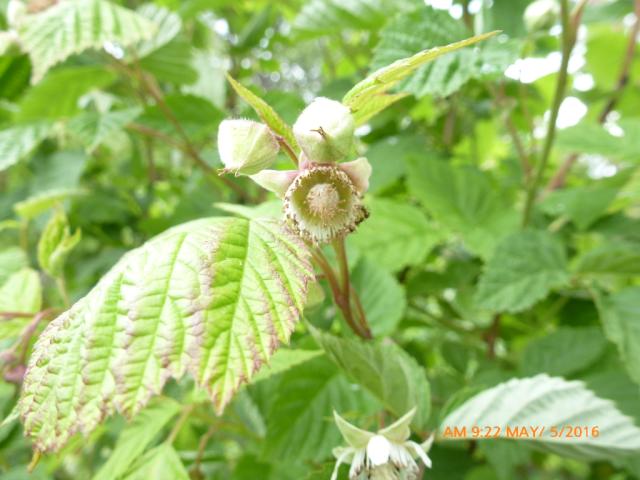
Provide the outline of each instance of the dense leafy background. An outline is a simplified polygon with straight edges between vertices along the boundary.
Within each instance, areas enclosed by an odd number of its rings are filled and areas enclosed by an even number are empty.
[[[526,197],[542,155],[561,56],[560,26],[528,33],[521,18],[529,1],[308,0],[300,1],[158,0],[154,3],[95,0],[28,2],[33,15],[17,23],[6,14],[8,1],[0,3],[0,79],[0,345],[1,353],[0,410],[8,418],[17,403],[24,367],[44,326],[56,317],[49,350],[31,358],[34,365],[58,371],[60,384],[25,386],[27,402],[55,405],[37,415],[23,406],[26,427],[60,438],[79,429],[92,432],[86,439],[76,434],[57,455],[45,455],[27,478],[32,449],[20,421],[7,421],[0,429],[0,476],[4,479],[268,479],[329,478],[332,449],[342,441],[331,419],[332,410],[370,430],[418,405],[413,431],[423,437],[447,424],[489,424],[515,418],[526,425],[571,421],[601,430],[600,443],[439,440],[431,452],[434,467],[425,479],[640,479],[637,428],[640,423],[640,129],[640,60],[628,40],[638,27],[631,0],[592,0],[581,16],[555,143],[541,176],[531,215],[523,228]],[[374,170],[366,201],[372,216],[347,241],[353,280],[377,340],[363,343],[347,330],[324,282],[314,291],[290,343],[237,394],[220,417],[194,382],[208,386],[219,410],[242,379],[254,375],[240,346],[229,370],[211,371],[206,354],[220,354],[217,332],[209,332],[198,358],[187,361],[185,345],[200,333],[188,302],[217,289],[238,300],[274,292],[302,303],[310,268],[296,240],[274,232],[271,222],[242,218],[279,215],[278,204],[247,179],[217,177],[216,126],[227,116],[255,117],[247,87],[290,124],[315,95],[340,99],[369,72],[429,47],[444,45],[498,28],[502,35],[421,66],[407,78],[359,86],[386,92],[370,110],[358,110],[358,153],[368,157]],[[276,294],[269,315],[249,302],[230,310],[216,303],[210,309],[221,329],[279,321],[267,339],[255,332],[254,367],[270,357],[276,341],[286,341],[295,320]],[[180,272],[179,256],[196,256],[210,254],[207,265],[225,272],[228,283],[209,285],[203,272]],[[245,259],[274,273],[273,285],[262,284],[259,275],[237,276]],[[144,296],[160,282],[171,301],[159,310]],[[129,324],[111,320],[123,301],[141,313]],[[137,413],[148,396],[168,381],[163,393]],[[350,91],[344,102],[357,109],[361,91]],[[99,284],[93,291],[64,316],[57,316]],[[136,414],[131,421],[104,413]],[[275,128],[290,138],[288,126],[278,123]],[[144,242],[178,224],[183,224],[149,243]],[[126,252],[131,251],[106,278],[99,282]],[[129,368],[143,357],[145,369]],[[224,73],[238,80],[234,91]],[[100,384],[82,381],[99,375]]]

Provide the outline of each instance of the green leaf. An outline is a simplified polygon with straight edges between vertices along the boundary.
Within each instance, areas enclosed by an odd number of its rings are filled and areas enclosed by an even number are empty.
[[[365,393],[354,388],[331,362],[326,357],[322,356],[300,365],[286,372],[278,385],[272,408],[268,415],[267,435],[264,442],[265,454],[272,458],[320,461],[329,455],[332,448],[340,444],[341,435],[333,423],[332,410],[366,413],[368,397]]]
[[[60,209],[56,211],[47,224],[40,238],[38,245],[38,261],[42,269],[52,277],[59,277],[62,275],[64,266],[67,258],[72,249],[77,245],[81,238],[81,232],[78,228],[72,236],[64,210]]]
[[[640,274],[640,247],[636,244],[609,240],[598,246],[583,253],[575,259],[573,270],[577,273],[585,275],[618,274],[621,275],[636,275]]]
[[[626,288],[612,295],[603,297],[596,297],[602,324],[607,338],[617,346],[621,358],[630,376],[636,383],[640,384],[640,323],[638,322],[640,309],[640,287],[635,286]]]
[[[425,371],[410,355],[394,343],[378,343],[339,338],[315,329],[312,332],[316,340],[334,362],[355,382],[359,384],[382,402],[385,408],[399,417],[405,414],[415,406],[417,410],[412,425],[420,430],[424,429],[430,413],[430,390]]]
[[[25,267],[12,274],[0,287],[0,311],[7,312],[36,313],[41,309],[42,303],[42,291],[40,279],[36,271]]]
[[[345,31],[354,30],[375,31],[384,25],[392,15],[408,11],[420,6],[419,1],[413,0],[313,0],[306,2],[294,21],[293,26],[296,36],[307,39],[332,34],[341,34]]]
[[[547,296],[551,290],[567,285],[569,279],[566,256],[563,245],[547,231],[525,231],[511,235],[499,244],[480,279],[476,296],[476,300],[480,306],[497,312],[517,312],[527,309]]]
[[[446,440],[445,432],[447,428],[466,428],[465,438],[472,438],[472,427],[500,427],[498,438],[507,438],[507,427],[526,427],[530,432],[530,427],[540,427],[535,438],[523,439],[527,444],[539,449],[584,460],[614,459],[640,452],[640,430],[629,417],[622,414],[611,401],[599,398],[580,381],[570,381],[541,374],[531,378],[513,379],[477,394],[447,416],[439,427],[439,435]],[[582,434],[568,437],[566,431],[567,426],[583,428]],[[553,427],[557,427],[557,433],[565,426],[564,433],[553,438]],[[599,435],[592,435],[592,427],[598,427]],[[589,436],[583,432],[585,427],[589,429]]]
[[[158,480],[189,480],[190,478],[175,449],[170,444],[164,443],[159,446],[151,450],[138,460],[129,472],[125,475],[124,480],[147,480],[151,479]]]
[[[35,148],[50,134],[50,124],[39,122],[38,123],[19,125],[0,131],[0,172],[13,165],[30,155]]]
[[[34,218],[48,210],[60,204],[65,200],[86,194],[85,190],[61,188],[62,189],[54,189],[38,194],[20,202],[14,204],[14,211],[23,218],[29,220]]]
[[[400,271],[408,266],[420,264],[435,245],[441,240],[441,236],[432,223],[428,221],[420,209],[407,203],[394,200],[373,198],[367,203],[371,214],[367,221],[362,223],[353,235],[349,236],[349,240],[368,257],[375,260],[378,265],[392,272]]]
[[[141,111],[138,107],[102,113],[98,112],[85,112],[71,119],[68,124],[68,128],[69,132],[77,136],[89,152],[93,151],[100,145],[116,133],[121,131],[136,118],[140,115]]]
[[[79,112],[80,108],[78,104],[79,99],[90,90],[106,87],[114,81],[116,77],[114,73],[100,66],[78,66],[58,69],[50,73],[40,83],[29,90],[22,99],[19,105],[20,109],[15,118],[18,122],[26,122],[47,119],[52,120],[69,117]]]
[[[32,84],[40,81],[51,67],[73,55],[89,49],[102,49],[105,43],[115,43],[122,47],[127,47],[141,40],[150,38],[155,32],[154,24],[132,11],[105,0],[75,0],[58,3],[37,14],[28,16],[18,29],[22,45],[31,58],[33,66],[32,75]]]
[[[401,33],[414,39],[420,46],[408,51],[396,48],[397,39],[391,39],[387,41],[395,48],[394,54],[385,56],[379,55],[373,60],[380,67],[352,88],[343,98],[343,103],[351,108],[357,116],[360,109],[367,108],[367,104],[393,87],[401,80],[407,77],[420,67],[429,62],[441,56],[494,36],[497,32],[486,33],[452,43],[445,41],[449,45],[441,46],[437,43],[433,44],[433,48],[424,50],[424,38],[415,35],[415,25],[395,25],[405,19],[412,19],[417,15],[423,16],[423,10],[427,15],[435,11],[425,8],[408,15],[399,16],[397,22],[391,22],[391,26],[384,28],[387,32],[393,28],[405,28]],[[384,42],[385,34],[383,30],[381,34]],[[380,49],[384,43],[377,47]]]
[[[216,217],[188,223],[172,228],[124,256],[83,299],[49,324],[36,343],[28,366],[20,401],[21,416],[25,430],[39,451],[57,450],[76,432],[90,433],[105,415],[118,411],[131,418],[155,395],[159,394],[169,377],[180,378],[187,372],[194,377],[197,385],[206,389],[219,414],[241,385],[249,381],[262,364],[266,363],[280,343],[287,342],[302,312],[308,283],[313,277],[306,247],[277,221]]]
[[[638,157],[640,153],[640,120],[633,118],[620,119],[619,125],[622,130],[621,134],[614,135],[602,126],[594,123],[582,122],[574,127],[559,131],[557,144],[559,148],[567,152],[574,152],[599,154],[610,159],[637,164]]]
[[[370,99],[359,108],[353,112],[354,121],[357,126],[367,123],[368,121],[379,113],[400,100],[408,96],[409,94],[405,92],[390,94],[378,94]]]
[[[584,230],[591,226],[594,222],[604,215],[615,198],[631,177],[634,169],[627,169],[620,172],[615,176],[592,182],[586,185],[552,192],[541,205],[544,211],[558,215],[566,215],[579,229]]]
[[[278,114],[278,113],[262,99],[243,86],[227,74],[227,79],[237,94],[251,106],[266,125],[276,134],[282,137],[295,152],[299,149],[291,128]]]
[[[135,58],[143,59],[144,57],[171,42],[179,33],[182,28],[182,21],[180,16],[176,13],[159,5],[152,3],[146,3],[137,8],[137,13],[150,21],[155,28],[155,34],[148,39],[138,43],[135,47],[136,53]]]
[[[180,411],[180,404],[166,396],[158,399],[154,399],[146,408],[142,410],[130,424],[126,426],[119,436],[115,447],[109,458],[93,478],[93,480],[115,480],[119,478],[128,470],[131,465],[146,449],[170,420]]]
[[[270,360],[268,365],[266,365],[253,377],[252,384],[272,377],[288,370],[298,365],[311,360],[323,354],[322,350],[306,350],[298,349],[280,348],[273,356]]]
[[[155,76],[158,80],[176,84],[194,84],[198,79],[198,72],[192,68],[191,64],[193,60],[193,49],[191,45],[187,40],[181,39],[177,39],[154,51],[138,62],[142,68]]]
[[[352,273],[353,286],[358,293],[374,337],[391,335],[396,329],[404,314],[406,306],[406,297],[404,289],[392,275],[370,260],[363,259],[359,261]]]
[[[590,366],[604,353],[607,344],[599,327],[582,327],[578,328],[562,327],[556,331],[546,336],[534,340],[528,343],[523,353],[521,363],[523,374],[530,375],[541,373],[546,373],[550,375],[566,377]]]
[[[29,260],[25,251],[18,247],[10,247],[0,251],[0,287],[12,274],[29,265]]]
[[[507,234],[517,229],[517,213],[510,207],[511,203],[501,191],[500,186],[495,184],[487,174],[472,167],[462,166],[453,166],[443,161],[432,159],[423,159],[411,158],[408,164],[408,182],[410,191],[436,220],[449,229],[461,235],[467,247],[484,258],[491,254],[497,242]]]

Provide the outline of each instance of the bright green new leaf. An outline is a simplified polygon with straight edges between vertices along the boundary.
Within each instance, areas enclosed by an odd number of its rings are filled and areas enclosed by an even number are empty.
[[[0,251],[0,287],[12,274],[29,265],[29,260],[24,250],[18,247],[10,247]]]
[[[583,122],[571,128],[558,132],[558,147],[567,152],[574,152],[599,154],[611,159],[627,162],[637,162],[640,155],[640,120],[633,118],[626,118],[619,123],[624,134],[620,135],[613,135],[604,127],[595,123]]]
[[[38,272],[30,268],[22,268],[11,275],[0,287],[0,312],[9,312],[36,313],[41,309],[42,301],[42,288]]]
[[[626,288],[612,295],[597,298],[597,304],[605,334],[617,347],[622,361],[631,378],[640,385],[640,287],[635,286]]]
[[[168,422],[177,415],[181,407],[176,401],[166,397],[161,397],[150,402],[120,434],[115,448],[107,461],[93,478],[93,480],[116,480],[121,477],[153,441]]]
[[[131,469],[123,478],[123,480],[190,480],[189,475],[173,446],[164,442],[163,444],[149,451],[137,461]]]
[[[33,64],[32,83],[40,81],[51,67],[73,55],[89,49],[103,49],[106,43],[117,44],[121,47],[127,47],[141,40],[150,38],[155,32],[155,25],[144,17],[132,11],[105,0],[72,0],[58,3],[37,14],[28,16],[20,26],[19,33],[23,47],[28,53]]]
[[[21,217],[27,220],[32,219],[52,208],[60,204],[65,200],[86,194],[85,190],[75,189],[65,189],[54,189],[36,195],[14,204],[14,211]]]
[[[507,234],[516,230],[518,218],[516,212],[511,206],[508,195],[500,192],[500,188],[489,175],[472,167],[464,166],[454,166],[441,160],[430,158],[411,158],[408,164],[408,183],[410,191],[439,223],[461,236],[468,248],[483,257],[490,256],[497,242]]]
[[[452,412],[444,419],[439,428],[439,436],[446,440],[445,432],[447,428],[467,429],[464,438],[473,438],[473,426],[499,427],[500,431],[496,438],[508,438],[507,428],[527,429],[528,436],[521,436],[520,440],[538,449],[585,460],[613,459],[640,453],[640,430],[631,419],[620,412],[613,402],[598,397],[580,381],[570,381],[542,374],[534,377],[513,379],[477,394]],[[583,429],[581,434],[568,435],[566,430],[569,426],[574,427],[579,426]],[[534,438],[530,427],[538,428]],[[589,430],[588,434],[584,432],[585,427]],[[597,427],[597,434],[592,430]]]
[[[19,125],[8,128],[0,131],[0,172],[13,165],[25,158],[45,139],[47,138],[50,132],[50,125],[39,121],[38,123]]]
[[[282,137],[294,151],[298,151],[298,146],[290,126],[281,118],[277,112],[262,99],[228,75],[227,79],[237,94],[251,106],[266,125],[276,134]]]
[[[288,370],[298,365],[311,360],[323,354],[322,350],[306,350],[298,349],[280,348],[273,356],[270,360],[268,365],[262,368],[252,379],[252,384],[272,377]]]
[[[353,235],[348,238],[364,255],[376,261],[378,265],[392,272],[399,271],[410,265],[416,265],[422,262],[431,249],[442,239],[441,235],[420,209],[406,202],[379,198],[372,198],[367,204],[371,214],[367,221],[362,223]]]
[[[508,66],[518,58],[518,49],[511,44],[494,40],[473,49],[458,50],[463,47],[491,37],[498,32],[492,32],[464,40],[469,34],[468,30],[461,22],[457,21],[445,10],[437,10],[430,7],[423,7],[405,15],[399,15],[392,20],[381,30],[379,42],[376,46],[372,63],[374,68],[383,67],[400,58],[408,57],[426,47],[432,48],[441,45],[445,45],[435,55],[413,63],[410,71],[403,74],[402,78],[412,76],[399,86],[399,90],[408,92],[420,97],[430,94],[441,96],[447,96],[458,90],[471,79],[487,77],[489,75],[501,75]],[[439,58],[443,53],[450,53]],[[431,52],[437,49],[424,51]]]
[[[332,448],[340,443],[341,436],[333,421],[332,414],[334,409],[343,412],[357,412],[364,415],[371,410],[372,401],[367,393],[354,387],[344,376],[324,355],[286,371],[277,387],[277,393],[267,417],[267,433],[264,444],[265,454],[272,458],[291,461],[300,459],[321,461],[331,453]]]
[[[476,36],[444,46],[427,49],[406,58],[402,58],[369,74],[366,78],[355,85],[343,98],[343,103],[351,108],[355,115],[359,115],[358,110],[369,108],[367,104],[394,87],[398,82],[411,74],[419,67],[443,55],[476,43],[494,36],[498,32],[491,32]],[[407,34],[411,35],[411,30],[407,30]]]
[[[52,277],[59,277],[62,275],[64,266],[67,258],[72,249],[77,245],[81,238],[81,232],[78,228],[72,235],[68,223],[65,213],[62,209],[58,209],[53,215],[47,224],[40,238],[38,245],[38,261],[42,269]]]
[[[413,358],[397,345],[392,343],[382,343],[364,342],[357,340],[339,338],[315,329],[312,332],[316,340],[334,362],[355,382],[359,384],[383,403],[384,407],[397,416],[401,416],[414,407],[417,409],[412,425],[419,429],[424,429],[430,413],[430,389],[424,369]]]
[[[518,312],[530,307],[547,296],[549,292],[568,283],[569,278],[566,255],[561,243],[547,231],[524,231],[512,235],[506,238],[497,246],[493,256],[489,261],[478,285],[476,300],[480,306],[498,312]]]
[[[313,277],[306,248],[278,222],[218,217],[195,221],[172,228],[124,256],[89,294],[49,324],[36,343],[25,378],[19,407],[26,434],[32,438],[36,449],[42,451],[58,450],[75,432],[89,433],[108,414],[118,411],[131,418],[155,395],[159,394],[169,377],[180,378],[187,372],[208,392],[217,412],[221,412],[242,383],[246,383],[271,356],[280,343],[286,343],[302,312],[308,283]]]

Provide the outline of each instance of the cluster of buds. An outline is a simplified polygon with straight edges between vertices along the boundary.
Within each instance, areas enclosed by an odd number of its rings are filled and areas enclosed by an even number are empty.
[[[419,458],[428,469],[433,464],[427,454],[433,441],[433,435],[421,444],[410,440],[410,424],[416,412],[415,408],[391,425],[375,433],[363,430],[351,424],[334,412],[334,416],[336,424],[348,446],[335,448],[333,453],[337,460],[331,480],[337,480],[339,467],[343,463],[350,463],[349,480],[413,480],[417,479],[420,469],[415,459]]]
[[[368,188],[371,167],[366,158],[362,157],[352,161],[340,163],[351,153],[354,138],[355,122],[349,109],[340,103],[326,98],[317,98],[301,113],[293,127],[293,132],[301,150],[297,157],[297,170],[268,170],[274,162],[280,149],[280,139],[265,125],[245,119],[226,120],[221,123],[218,135],[218,147],[225,172],[248,176],[259,185],[283,199],[285,217],[291,227],[301,238],[314,244],[328,243],[355,230],[358,224],[369,215],[362,202],[362,197]]]

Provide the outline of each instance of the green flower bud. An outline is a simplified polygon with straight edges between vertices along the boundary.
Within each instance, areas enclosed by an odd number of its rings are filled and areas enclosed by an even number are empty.
[[[349,108],[336,101],[321,97],[315,99],[300,115],[293,127],[294,134],[303,152],[311,162],[324,163],[342,160],[350,151],[354,137],[355,123]]]
[[[275,160],[279,150],[279,145],[276,139],[267,126],[250,120],[237,119],[235,120],[225,120],[220,124],[218,132],[218,147],[221,160],[225,167],[224,171],[233,173],[237,175],[250,175],[255,174],[272,165]]]
[[[361,201],[361,195],[348,174],[337,165],[331,164],[311,165],[300,173],[287,189],[284,200],[284,206],[285,216],[293,228],[302,238],[315,244],[326,243],[354,231],[358,224],[369,216]]]
[[[537,0],[529,4],[524,13],[524,22],[528,31],[533,32],[548,29],[554,25],[560,13],[560,8],[557,0]]]

